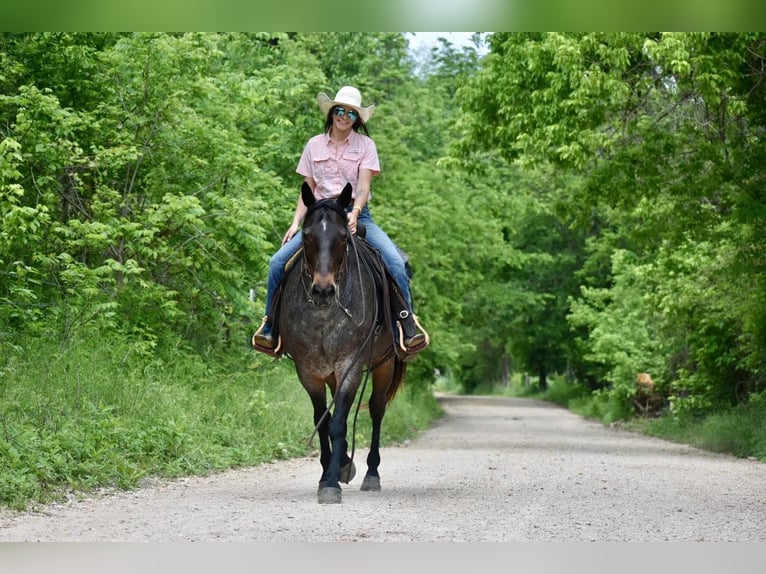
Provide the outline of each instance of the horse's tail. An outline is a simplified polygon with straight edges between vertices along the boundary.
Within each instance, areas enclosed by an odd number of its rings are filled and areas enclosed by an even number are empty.
[[[386,393],[386,404],[389,404],[393,400],[402,384],[404,380],[407,364],[396,356],[394,358],[394,369],[392,379]]]

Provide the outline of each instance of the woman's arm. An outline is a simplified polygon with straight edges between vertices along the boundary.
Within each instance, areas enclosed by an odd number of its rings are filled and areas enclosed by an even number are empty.
[[[367,203],[370,195],[370,185],[372,177],[372,171],[368,169],[360,169],[357,184],[356,195],[352,209],[348,214],[348,225],[352,233],[356,234],[357,226],[357,220],[360,213]]]
[[[293,221],[283,237],[282,242],[283,245],[289,241],[300,229],[301,224],[307,212],[307,208],[304,203],[300,195],[299,194],[294,214]],[[316,184],[312,177],[305,177],[306,182],[311,188],[313,192]]]

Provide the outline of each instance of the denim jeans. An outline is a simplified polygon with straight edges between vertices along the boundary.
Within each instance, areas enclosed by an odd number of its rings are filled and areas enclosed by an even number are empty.
[[[366,205],[359,215],[357,221],[362,223],[366,229],[366,239],[372,246],[380,251],[384,263],[398,285],[411,311],[412,305],[409,286],[409,281],[403,260],[393,242],[381,228],[373,222],[368,208]],[[300,248],[302,241],[302,232],[299,231],[270,258],[268,277],[266,303],[266,314],[268,315],[274,295],[284,275],[284,267],[289,260]]]

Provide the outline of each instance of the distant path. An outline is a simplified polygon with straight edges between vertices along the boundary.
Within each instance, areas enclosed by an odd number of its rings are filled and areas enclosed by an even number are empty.
[[[318,505],[315,497],[320,464],[313,456],[203,477],[164,482],[133,492],[112,494],[48,507],[33,513],[0,512],[0,541],[666,541],[766,541],[766,464],[713,454],[603,426],[546,403],[525,399],[478,397],[440,397],[447,416],[407,445],[382,448],[382,492],[359,492],[367,445],[357,445],[357,478],[344,488],[342,505]]]

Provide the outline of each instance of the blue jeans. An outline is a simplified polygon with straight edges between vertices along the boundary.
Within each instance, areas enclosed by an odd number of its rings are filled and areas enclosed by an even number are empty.
[[[398,285],[411,311],[412,304],[409,286],[409,281],[403,260],[393,242],[381,228],[373,222],[368,208],[366,205],[359,215],[357,221],[362,223],[366,228],[366,239],[372,246],[380,251],[384,263]],[[298,251],[302,242],[302,232],[299,231],[270,258],[268,277],[266,303],[266,315],[269,314],[273,297],[284,275],[284,268],[289,259]]]

